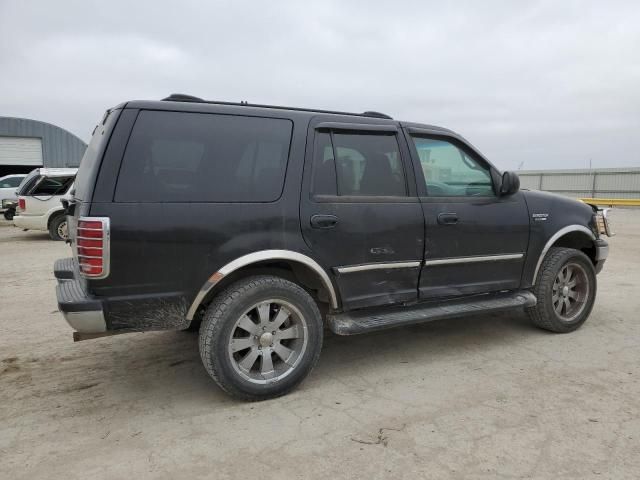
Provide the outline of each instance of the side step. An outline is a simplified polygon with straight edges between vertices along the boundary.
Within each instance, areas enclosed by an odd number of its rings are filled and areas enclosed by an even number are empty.
[[[70,280],[74,278],[74,270],[73,257],[57,259],[54,264],[54,275],[56,279],[63,280]]]
[[[522,307],[533,307],[537,301],[533,293],[524,290],[514,292],[480,295],[441,302],[431,302],[402,307],[389,307],[378,309],[361,310],[331,315],[327,315],[329,328],[338,335],[350,335],[442,319],[505,310]]]

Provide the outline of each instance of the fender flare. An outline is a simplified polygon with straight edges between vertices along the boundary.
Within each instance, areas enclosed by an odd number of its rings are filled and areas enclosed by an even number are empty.
[[[187,319],[192,321],[199,306],[210,291],[226,276],[241,268],[260,262],[272,260],[286,260],[295,262],[308,267],[316,273],[329,293],[330,301],[332,308],[337,309],[338,305],[337,296],[333,285],[326,271],[314,260],[306,255],[298,252],[287,250],[263,250],[244,255],[228,263],[212,274],[200,289],[187,312]]]
[[[549,238],[541,252],[534,271],[532,282],[532,284],[535,284],[539,270],[546,255],[554,243],[563,236],[572,232],[578,232],[585,233],[594,242],[596,238],[592,231],[582,225],[569,225],[562,228]]]

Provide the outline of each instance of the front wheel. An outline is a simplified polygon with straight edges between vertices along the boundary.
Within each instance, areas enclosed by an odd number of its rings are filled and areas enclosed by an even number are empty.
[[[199,339],[200,354],[206,370],[222,389],[234,397],[246,400],[257,400],[271,398],[285,394],[294,388],[307,376],[318,361],[323,339],[323,328],[321,316],[315,301],[303,288],[292,282],[275,276],[254,276],[236,282],[219,294],[207,308],[200,328]]]
[[[526,310],[534,324],[541,328],[558,333],[565,333],[573,331],[580,327],[586,320],[590,314],[595,300],[597,285],[595,269],[591,261],[583,252],[574,249],[557,247],[550,249],[543,261],[533,291],[538,300],[537,305]]]

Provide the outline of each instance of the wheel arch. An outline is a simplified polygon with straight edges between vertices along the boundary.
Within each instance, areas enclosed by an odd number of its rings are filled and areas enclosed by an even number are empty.
[[[301,253],[287,250],[263,250],[244,255],[226,264],[211,275],[197,293],[187,312],[187,320],[193,320],[199,308],[213,298],[215,294],[231,283],[243,277],[261,273],[273,274],[287,278],[309,288],[318,290],[334,309],[338,309],[338,297],[334,286],[326,271],[315,260]]]
[[[549,250],[553,247],[561,247],[572,248],[584,252],[591,260],[595,265],[596,259],[596,246],[595,244],[596,238],[593,232],[585,226],[579,225],[570,225],[560,229],[553,235],[549,239],[546,243],[539,256],[533,275],[532,284],[535,284],[542,263]]]
[[[48,230],[52,222],[56,217],[64,215],[64,208],[62,207],[56,207],[49,210],[46,215],[47,215],[47,219],[46,226]]]

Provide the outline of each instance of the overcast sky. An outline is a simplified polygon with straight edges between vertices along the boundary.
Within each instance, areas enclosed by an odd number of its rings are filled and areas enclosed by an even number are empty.
[[[357,2],[337,1],[175,2],[103,1],[46,1],[0,0],[0,115],[33,118],[65,127],[86,141],[104,109],[129,99],[159,99],[172,92],[188,93],[210,99],[278,104],[350,111],[378,110],[400,119],[445,126],[463,134],[501,169],[574,168],[597,167],[640,166],[640,1],[559,1]]]

